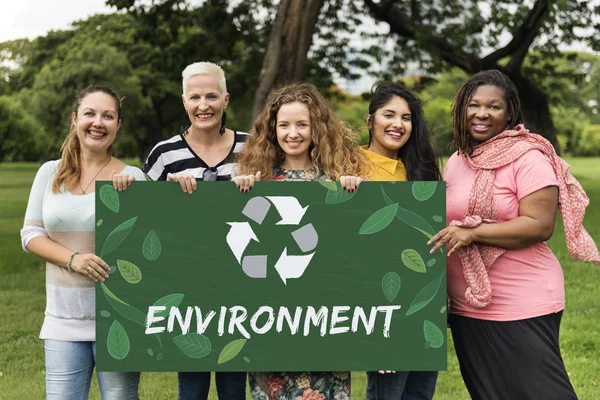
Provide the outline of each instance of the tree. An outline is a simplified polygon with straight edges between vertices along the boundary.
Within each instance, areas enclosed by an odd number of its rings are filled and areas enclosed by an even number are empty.
[[[267,49],[263,61],[255,97],[253,111],[253,119],[258,115],[262,108],[270,91],[291,82],[300,80],[305,77],[307,68],[308,54],[320,10],[324,4],[324,0],[306,0],[302,1],[288,0],[280,0],[277,10],[277,16],[271,30]]]
[[[599,24],[595,19],[600,13],[600,6],[587,1],[550,0],[495,2],[460,1],[428,2],[383,0],[378,2],[371,0],[363,1],[374,18],[387,24],[397,40],[396,54],[403,57],[401,64],[411,61],[417,61],[429,71],[441,71],[451,67],[457,67],[470,74],[487,69],[499,69],[509,76],[518,88],[521,99],[526,123],[530,129],[544,135],[557,147],[556,132],[551,117],[547,94],[542,91],[536,81],[523,72],[523,61],[531,49],[537,50],[546,58],[553,58],[558,52],[558,46],[580,41],[586,42],[593,48],[599,49],[600,39],[597,35]],[[512,38],[507,43],[500,42],[507,34]],[[543,73],[550,76],[554,71],[547,69]]]
[[[182,1],[153,2],[152,8],[125,1],[120,5],[132,8],[128,12],[93,16],[85,20],[73,22],[73,30],[52,32],[35,40],[30,44],[31,51],[15,70],[10,72],[9,81],[0,88],[5,93],[19,95],[24,104],[28,104],[54,139],[51,151],[55,153],[61,138],[66,132],[74,91],[94,82],[106,83],[125,96],[123,111],[125,118],[118,144],[120,154],[145,158],[151,148],[159,141],[176,134],[188,118],[184,116],[181,95],[181,72],[189,63],[206,60],[220,64],[226,72],[231,100],[227,125],[242,130],[249,124],[254,93],[253,89],[258,75],[266,41],[251,6],[244,3],[230,10],[227,0],[211,0],[191,9]],[[52,113],[43,107],[44,101],[49,102]],[[4,56],[0,45],[0,64]]]
[[[50,142],[49,137],[45,135],[44,131],[38,122],[26,109],[16,97],[0,96],[0,162],[5,161],[38,161]]]
[[[362,30],[362,36],[369,41],[378,40],[377,44],[365,47],[360,53],[349,47],[341,48],[351,71],[337,63],[325,65],[333,73],[348,73],[357,68],[367,70],[381,78],[392,79],[402,75],[408,67],[418,66],[420,70],[430,73],[438,73],[456,67],[470,74],[487,69],[500,69],[513,80],[520,93],[526,124],[530,129],[546,136],[557,148],[556,131],[551,118],[548,96],[539,85],[538,75],[551,76],[556,72],[547,63],[541,63],[532,69],[523,69],[523,63],[530,50],[537,50],[546,61],[559,55],[559,46],[582,41],[594,49],[600,49],[599,23],[600,9],[598,1],[536,0],[499,2],[466,0],[428,1],[404,0],[326,0],[323,9],[331,15],[340,14],[336,20],[318,18],[316,42],[326,42],[319,48],[340,49],[339,38]],[[389,25],[389,34],[379,32],[366,15],[368,12],[376,21]],[[323,65],[331,61],[321,57]]]

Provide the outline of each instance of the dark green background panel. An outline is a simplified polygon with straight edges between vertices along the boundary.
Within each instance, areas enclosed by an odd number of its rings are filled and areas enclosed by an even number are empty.
[[[179,307],[183,314],[188,306],[199,306],[204,313],[213,309],[217,314],[204,334],[211,344],[211,350],[204,358],[192,358],[183,353],[172,340],[181,333],[177,322],[173,332],[147,336],[143,326],[126,318],[122,303],[112,307],[99,283],[96,292],[97,326],[97,361],[99,370],[134,371],[247,371],[424,370],[446,370],[446,271],[445,252],[430,255],[426,234],[396,217],[380,232],[360,236],[359,231],[369,217],[388,205],[382,191],[404,210],[416,214],[436,232],[445,226],[445,190],[443,182],[438,183],[432,197],[422,201],[416,200],[422,193],[413,194],[413,183],[364,182],[351,199],[339,204],[326,204],[328,188],[316,182],[258,182],[250,194],[241,194],[233,183],[215,182],[200,183],[194,195],[184,194],[178,184],[169,182],[135,182],[125,191],[118,193],[119,212],[111,211],[99,197],[100,188],[104,183],[98,182],[96,205],[96,249],[99,254],[109,235],[116,227],[134,217],[138,217],[130,232],[116,249],[104,255],[103,259],[117,270],[117,259],[134,263],[141,273],[141,280],[136,271],[126,281],[126,272],[114,271],[105,284],[117,298],[144,314],[155,301],[167,295],[179,293],[185,295]],[[379,313],[374,333],[367,337],[360,323],[358,332],[320,336],[317,327],[312,326],[310,336],[303,336],[303,322],[298,334],[291,336],[285,323],[283,332],[277,333],[274,328],[264,335],[255,334],[250,328],[249,319],[260,306],[271,306],[277,312],[280,306],[287,306],[293,314],[295,307],[316,307],[351,306],[350,321],[339,326],[350,326],[353,306],[362,306],[368,314],[372,306],[391,305],[401,305],[401,310],[394,311],[389,338],[383,336],[383,313]],[[274,266],[285,246],[289,255],[305,255],[291,236],[291,232],[311,222],[319,235],[313,258],[301,277],[283,282]],[[241,213],[248,200],[257,196],[293,196],[304,206],[309,206],[299,225],[275,225],[281,219],[273,203],[261,226]],[[265,279],[247,277],[225,241],[230,228],[227,222],[248,222],[260,242],[251,241],[243,255],[267,255],[267,275]],[[227,344],[243,337],[238,333],[219,336],[216,329],[220,307],[245,306],[249,315],[244,325],[252,336],[229,361],[219,364],[219,356]],[[421,309],[407,316],[407,311],[419,293],[438,279],[442,279],[434,298]],[[382,279],[390,271],[401,278],[401,287],[395,299],[390,303],[382,290]],[[143,244],[150,231],[154,231],[160,242],[160,257],[149,261],[143,254]],[[402,260],[402,252],[408,249],[414,249],[427,265],[421,272],[408,268]],[[112,339],[112,355],[108,348],[109,332],[114,321],[118,321],[127,333]],[[424,325],[426,320],[436,327],[426,335]],[[190,333],[195,333],[196,324],[194,320]],[[165,321],[152,326],[167,326]]]

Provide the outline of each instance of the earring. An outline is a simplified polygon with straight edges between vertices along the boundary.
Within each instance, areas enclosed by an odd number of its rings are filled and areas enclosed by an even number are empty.
[[[180,132],[179,130],[180,135],[186,136],[188,128],[191,126],[189,118],[187,114],[187,110],[186,109],[186,113],[183,113],[180,118],[180,123],[181,121],[180,128]]]
[[[219,132],[222,136],[225,132],[225,127],[227,115],[224,109],[223,112],[221,122],[221,126]]]

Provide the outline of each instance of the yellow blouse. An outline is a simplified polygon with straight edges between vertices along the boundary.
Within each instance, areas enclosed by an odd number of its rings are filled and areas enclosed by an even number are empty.
[[[378,154],[367,149],[369,145],[361,146],[361,148],[367,156],[370,162],[370,167],[367,175],[374,181],[406,181],[406,170],[404,165],[401,160],[395,160]]]

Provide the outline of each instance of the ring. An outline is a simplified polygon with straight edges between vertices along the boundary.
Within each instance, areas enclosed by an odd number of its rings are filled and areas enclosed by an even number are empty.
[[[91,266],[88,266],[87,270],[88,272],[93,268]]]

